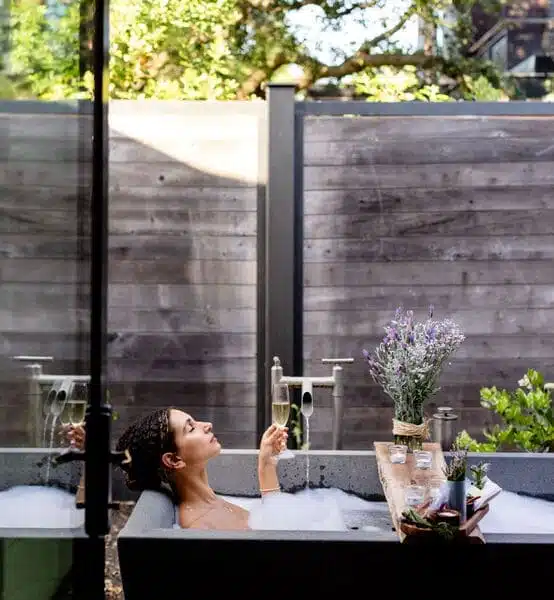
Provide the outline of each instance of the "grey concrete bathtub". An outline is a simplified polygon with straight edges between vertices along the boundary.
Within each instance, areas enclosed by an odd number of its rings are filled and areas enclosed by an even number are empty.
[[[394,565],[401,565],[397,586],[434,568],[436,561],[445,562],[446,554],[441,546],[421,547],[401,545],[393,530],[370,531],[271,531],[215,532],[174,528],[176,510],[167,496],[152,491],[141,495],[126,526],[119,535],[118,548],[126,600],[135,600],[149,596],[170,594],[172,589],[185,586],[187,594],[204,591],[210,595],[236,593],[243,597],[260,597],[262,586],[284,586],[294,596],[326,594],[333,590],[340,593],[378,579],[385,572],[389,578]],[[448,560],[467,560],[468,552],[476,558],[471,564],[472,580],[484,586],[499,573],[507,583],[513,566],[515,574],[521,561],[529,558],[528,552],[533,551],[534,569],[542,565],[554,566],[554,535],[501,535],[487,535],[487,545],[448,549]],[[369,500],[384,501],[374,452],[311,452],[310,485],[316,487],[336,487]],[[502,454],[471,455],[470,464],[485,460],[491,463],[491,477],[505,489],[554,500],[554,454]],[[255,497],[258,493],[255,451],[227,450],[210,464],[210,483],[219,494]],[[286,492],[301,489],[305,484],[305,455],[298,453],[296,459],[280,462],[281,482]],[[210,580],[198,580],[196,575],[208,571]]]
[[[76,527],[52,528],[10,527],[8,523],[2,523],[2,517],[0,513],[0,599],[5,600],[48,600],[55,597],[62,587],[71,587],[70,575],[77,550],[76,545],[85,538],[82,526]],[[43,485],[47,457],[50,453],[42,449],[21,449],[1,448],[0,453],[0,491],[16,486]],[[51,485],[70,491],[74,491],[79,479],[78,464],[60,466],[51,470],[50,481]]]

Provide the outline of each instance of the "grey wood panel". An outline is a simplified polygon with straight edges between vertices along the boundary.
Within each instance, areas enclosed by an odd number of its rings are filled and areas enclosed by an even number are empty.
[[[169,334],[187,333],[192,334],[202,333],[206,334],[247,333],[255,331],[256,321],[256,309],[188,309],[184,310],[164,309],[133,309],[128,308],[108,308],[108,327],[121,333],[153,333],[157,332]],[[0,309],[0,330],[6,332],[30,331],[42,333],[67,333],[76,332],[88,328],[91,312],[87,309],[58,307],[48,309],[43,307],[30,313],[28,308]]]
[[[331,311],[329,312],[383,310],[389,316],[382,320],[383,326],[391,318],[397,306],[423,311],[419,318],[425,318],[428,307],[434,304],[436,316],[449,316],[453,310],[496,309],[501,316],[501,311],[509,308],[536,309],[551,308],[554,291],[554,285],[550,283],[527,286],[523,285],[437,286],[404,286],[400,285],[380,286],[377,283],[371,287],[367,281],[368,286],[347,288],[335,287],[321,288],[306,288],[305,293],[305,310]],[[356,319],[357,314],[351,313],[349,318]]]
[[[174,360],[197,361],[230,358],[251,358],[255,356],[256,350],[255,332],[238,333],[216,334],[165,333],[160,331],[152,333],[124,333],[110,330],[108,334],[108,355],[110,359],[144,360],[149,361],[154,357],[165,357]],[[32,355],[37,356],[52,356],[56,359],[46,367],[47,372],[60,375],[73,363],[80,360],[84,356],[88,359],[88,344],[89,340],[86,330],[79,334],[73,330],[65,333],[59,330],[44,332],[28,330],[0,331],[0,346],[4,356]],[[8,374],[12,377],[17,364],[10,361]]]
[[[475,310],[465,304],[462,309],[448,312],[447,316],[459,324],[466,335],[507,335],[534,334],[540,336],[547,332],[554,321],[554,310],[549,302],[549,308],[543,309],[531,309],[527,308],[515,309],[510,308],[480,309],[476,320]],[[309,335],[350,336],[377,336],[383,334],[383,326],[391,317],[390,311],[325,311],[305,311],[304,320],[304,332]],[[501,306],[505,306],[507,302],[501,302]]]
[[[163,262],[154,260],[119,260],[111,259],[110,264],[110,280],[112,284],[140,282],[144,285],[171,282],[177,285],[199,285],[208,284],[219,285],[232,284],[255,285],[257,281],[257,265],[255,261],[217,260],[208,260],[204,258],[185,260],[168,256]]]
[[[354,189],[362,187],[393,188],[453,188],[511,186],[551,186],[554,182],[554,162],[529,162],[513,163],[506,162],[490,164],[480,163],[469,164],[375,165],[370,167],[354,165],[336,166],[322,166],[304,167],[304,185],[306,190],[347,189]]]
[[[437,139],[441,140],[460,139],[485,139],[502,140],[506,138],[545,138],[545,148],[550,144],[549,138],[554,130],[554,118],[550,117],[445,117],[347,117],[305,117],[304,139],[306,143],[316,142],[359,141],[369,143],[396,139],[403,144],[407,139],[416,140]]]
[[[381,164],[427,164],[431,163],[442,164],[484,163],[542,161],[554,161],[554,145],[552,141],[554,134],[554,121],[549,121],[548,125],[534,138],[525,137],[485,138],[477,133],[473,139],[469,138],[460,139],[456,138],[418,139],[417,131],[413,139],[411,134],[415,127],[410,126],[410,139],[388,137],[380,140],[308,141],[304,147],[304,163],[308,166],[370,165]]]
[[[148,361],[145,357],[139,360],[111,359],[108,364],[108,375],[110,380],[124,382],[148,381],[153,382],[178,382],[187,383],[191,382],[234,383],[256,382],[256,358],[218,359],[207,358],[201,362],[181,360],[169,358],[158,358],[154,357]]]
[[[369,239],[398,236],[435,235],[490,236],[491,232],[498,236],[511,235],[548,235],[554,231],[554,210],[528,211],[519,210],[511,211],[484,211],[461,210],[457,212],[412,212],[347,215],[317,215],[304,217],[304,227],[306,238],[315,239],[346,238]]]
[[[189,309],[203,309],[207,310],[232,308],[237,309],[251,309],[256,307],[256,286],[250,285],[221,285],[209,284],[187,285],[175,285],[171,283],[154,285],[150,284],[118,284],[112,283],[109,288],[108,297],[109,304],[111,308],[130,307],[137,309],[148,309],[156,311],[162,311],[168,309],[184,310]]]
[[[190,406],[214,406],[247,407],[255,408],[256,402],[256,392],[254,383],[211,382],[209,381],[192,383],[139,381],[129,383],[109,382],[110,397],[115,407],[123,405],[137,405],[151,406],[172,404],[185,410]]]
[[[257,241],[255,236],[204,236],[197,238],[175,235],[159,235],[152,234],[139,236],[127,235],[110,236],[109,243],[112,257],[117,259],[136,260],[165,260],[169,258],[173,259],[177,256],[182,256],[184,260],[216,260],[255,261],[257,256]],[[0,243],[0,256],[2,247]]]
[[[197,211],[186,207],[186,200],[181,209],[167,210],[144,210],[122,211],[113,208],[109,214],[109,229],[111,235],[126,234],[140,235],[145,234],[150,235],[158,233],[162,235],[188,235],[196,237],[207,236],[252,236],[256,234],[257,226],[257,212],[234,211]],[[0,234],[9,233],[73,235],[90,235],[90,224],[88,219],[84,219],[80,227],[77,219],[69,220],[65,211],[56,211],[22,210],[15,208],[0,210]]]
[[[111,236],[109,240],[110,258],[132,260],[160,260],[170,256],[174,260],[176,256],[182,256],[184,261],[191,259],[222,260],[226,259],[248,261],[256,261],[256,236],[206,236],[198,238],[176,235],[166,235],[162,236],[153,234],[138,236],[126,235]],[[31,236],[17,234],[4,234],[0,239],[0,258],[14,258],[82,260],[89,257],[88,237],[81,238],[66,236],[61,239],[57,236],[44,234]]]
[[[110,235],[127,234],[139,235],[144,234],[177,235],[190,235],[195,237],[212,236],[255,236],[257,229],[257,213],[244,211],[234,212],[230,210],[226,211],[199,211],[188,208],[184,200],[182,209],[164,210],[145,210],[122,211],[115,209],[110,211],[109,218]],[[0,219],[0,229],[3,224]]]
[[[309,263],[304,266],[304,286],[309,287],[341,287],[350,288],[360,286],[391,284],[409,287],[414,285],[425,286],[446,286],[521,285],[547,284],[554,280],[554,269],[549,261],[532,260],[514,261],[468,261],[458,260],[449,263],[447,269],[437,268],[437,262],[418,260],[411,262],[325,262]],[[308,295],[314,295],[316,291],[310,291]]]
[[[382,188],[374,182],[367,182],[358,189],[315,190],[305,192],[304,197],[305,215],[345,215],[349,214],[363,215],[395,214],[403,211],[424,213],[429,212],[457,213],[464,210],[511,211],[549,210],[554,209],[554,198],[549,187],[520,186],[508,187],[477,187],[455,189],[451,188]]]
[[[554,357],[554,334],[546,333],[540,337],[532,334],[506,335],[468,335],[451,362],[460,359],[512,359],[519,358],[528,361]],[[318,359],[326,357],[360,357],[363,348],[370,350],[374,348],[380,343],[382,336],[374,337],[366,335],[363,339],[357,336],[304,335],[304,355],[306,359]]]
[[[361,240],[354,238],[332,239],[307,239],[304,245],[304,257],[306,262],[351,261],[407,261],[411,262],[421,260],[445,261],[449,263],[459,260],[491,261],[550,260],[554,259],[554,248],[551,235],[535,236],[507,236],[497,237],[493,235],[487,237],[436,236],[419,236],[407,239],[390,237],[373,240]]]
[[[182,210],[185,208],[198,211],[256,211],[257,189],[253,187],[239,188],[235,187],[221,188],[207,186],[202,188],[156,187],[121,187],[112,178],[109,193],[110,203],[109,212],[118,211]],[[58,185],[49,187],[37,186],[28,187],[0,185],[0,193],[2,210],[44,211],[45,205],[52,211],[64,211],[69,217],[77,216],[77,210],[85,210],[88,205],[89,190],[83,186],[80,193],[77,186],[62,186]]]
[[[156,186],[171,187],[200,187],[204,186],[221,187],[248,187],[253,185],[258,173],[258,165],[244,161],[241,171],[233,172],[233,175],[221,176],[215,173],[206,172],[188,164],[169,161],[165,163],[110,163],[110,177],[123,187],[152,187]],[[0,185],[49,186],[66,186],[75,188],[83,183],[83,177],[90,177],[89,169],[75,163],[59,163],[10,161],[0,163]]]

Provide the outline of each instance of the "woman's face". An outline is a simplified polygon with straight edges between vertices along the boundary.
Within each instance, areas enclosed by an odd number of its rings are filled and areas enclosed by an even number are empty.
[[[203,464],[213,457],[219,454],[221,450],[221,446],[212,431],[212,423],[196,421],[190,415],[180,410],[172,409],[169,416],[169,421],[170,429],[173,433],[176,448],[176,452],[186,465]]]

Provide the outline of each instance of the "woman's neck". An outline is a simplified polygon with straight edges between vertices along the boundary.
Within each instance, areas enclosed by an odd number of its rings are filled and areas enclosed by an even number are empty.
[[[187,469],[176,476],[175,486],[178,496],[180,502],[190,505],[194,505],[210,503],[216,500],[216,495],[209,485],[205,467],[197,470],[191,470]]]

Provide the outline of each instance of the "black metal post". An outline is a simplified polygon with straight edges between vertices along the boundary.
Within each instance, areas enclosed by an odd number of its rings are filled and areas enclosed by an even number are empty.
[[[104,537],[110,530],[109,512],[110,470],[111,457],[110,438],[111,408],[106,402],[106,361],[108,222],[108,82],[109,0],[95,0],[93,54],[94,76],[92,186],[91,211],[91,293],[90,344],[90,400],[86,420],[85,475],[85,531],[89,538],[88,575],[89,585],[87,591],[87,597],[100,599],[105,597],[104,580],[105,556]]]
[[[303,303],[302,295],[303,273],[302,247],[303,243],[302,177],[302,149],[296,146],[303,141],[296,139],[300,122],[297,117],[295,103],[295,84],[268,84],[268,158],[266,204],[264,214],[265,220],[263,233],[265,245],[264,283],[265,287],[265,330],[258,332],[258,336],[263,336],[264,352],[259,358],[259,378],[263,378],[265,386],[264,398],[258,398],[259,405],[258,434],[269,425],[271,416],[270,404],[269,375],[273,356],[279,356],[286,375],[301,375],[303,363],[302,356],[302,337]],[[299,405],[299,393],[294,393],[293,402]]]

